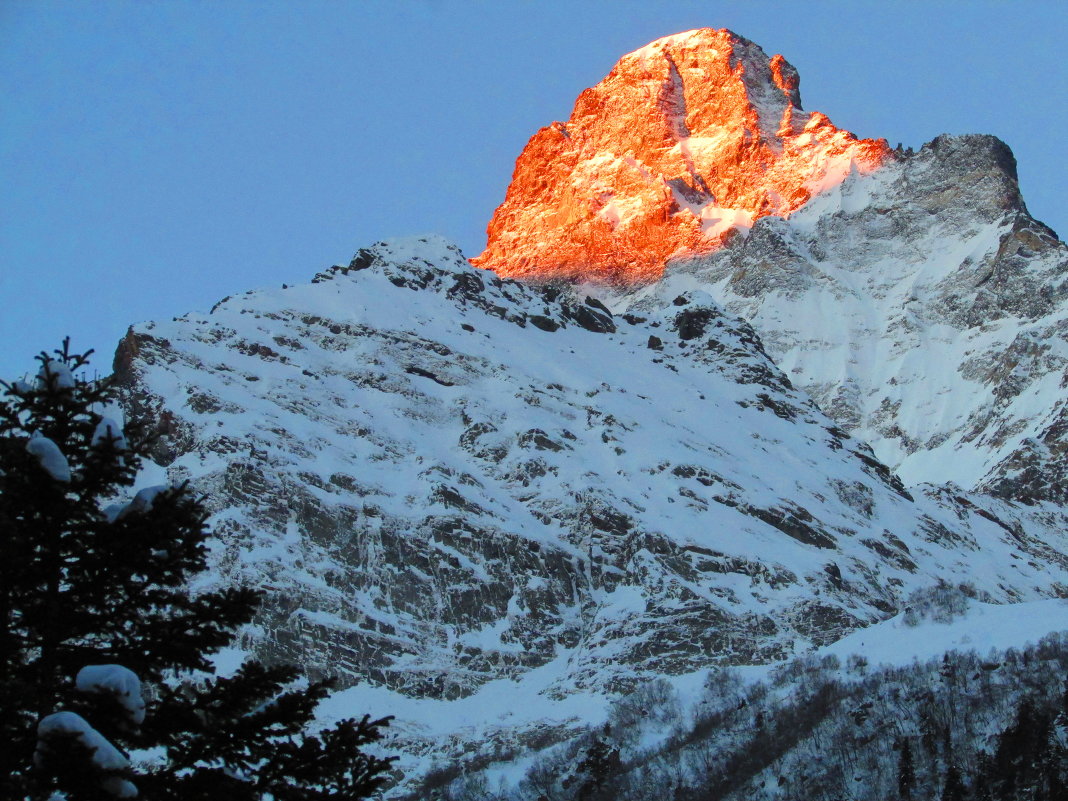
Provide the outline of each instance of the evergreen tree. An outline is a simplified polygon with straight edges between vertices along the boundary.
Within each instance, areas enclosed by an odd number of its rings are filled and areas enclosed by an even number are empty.
[[[898,742],[899,756],[897,770],[898,796],[902,799],[911,799],[913,790],[915,786],[915,772],[912,749],[909,740],[901,737]]]
[[[922,693],[918,706],[919,718],[918,722],[920,733],[920,742],[928,759],[933,759],[937,756],[940,739],[940,726],[936,713],[936,701],[933,692],[928,690]]]
[[[1049,733],[1045,766],[1046,782],[1050,789],[1050,801],[1068,801],[1068,680],[1066,680],[1060,702],[1055,711]]]
[[[621,773],[622,763],[618,747],[612,745],[609,739],[611,731],[609,724],[605,724],[603,734],[595,738],[577,765],[575,774],[562,782],[565,789],[575,785],[575,801],[594,801],[609,797],[607,793],[610,783]]]
[[[1035,798],[1036,794],[1041,795],[1041,765],[1045,748],[1050,740],[1052,721],[1047,713],[1036,706],[1034,699],[1026,697],[1019,706],[1015,720],[1000,734],[994,754],[992,775],[988,778],[997,795],[1009,799],[1019,797]]]
[[[251,619],[260,597],[247,587],[193,594],[187,588],[190,578],[206,569],[206,511],[186,486],[147,488],[129,498],[147,439],[103,416],[114,392],[110,380],[85,381],[76,377],[90,354],[71,354],[66,343],[52,358],[42,352],[35,382],[0,383],[0,727],[0,798],[45,800],[57,789],[72,801],[143,794],[162,799],[355,799],[367,797],[383,783],[391,761],[363,753],[361,747],[378,739],[388,720],[347,720],[317,736],[304,735],[317,703],[329,693],[329,681],[299,687],[295,669],[247,663],[233,678],[214,678],[209,656],[230,642],[236,630]],[[133,749],[153,749],[166,757],[149,769],[134,770],[127,757]],[[151,685],[156,699],[145,710],[140,681]]]
[[[940,798],[940,801],[966,801],[967,797],[967,790],[964,784],[962,776],[958,768],[954,765],[950,765],[947,771],[946,778]]]
[[[976,756],[976,768],[972,785],[975,801],[994,801],[994,792],[992,783],[989,778],[994,773],[994,764],[993,757],[989,752],[981,751]]]

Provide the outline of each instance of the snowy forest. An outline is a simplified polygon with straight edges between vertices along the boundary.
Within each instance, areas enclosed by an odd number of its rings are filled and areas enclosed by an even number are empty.
[[[436,798],[451,801],[576,801],[611,799],[702,801],[729,799],[839,800],[936,799],[943,801],[1060,801],[1068,796],[1068,635],[1052,635],[1033,648],[984,654],[953,652],[940,659],[903,668],[870,669],[863,657],[849,659],[801,657],[775,668],[767,681],[747,682],[732,668],[710,671],[697,704],[683,709],[667,681],[650,682],[613,704],[607,724],[530,759],[519,788],[497,789],[483,772],[463,778],[445,767],[409,798]],[[501,761],[530,755],[500,754]]]

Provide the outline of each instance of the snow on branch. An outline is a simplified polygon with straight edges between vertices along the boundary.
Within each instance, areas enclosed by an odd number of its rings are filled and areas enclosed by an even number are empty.
[[[109,443],[115,450],[126,450],[127,444],[122,427],[113,419],[102,416],[92,435],[91,444],[92,448],[106,447]]]
[[[129,722],[136,726],[144,722],[145,714],[145,703],[142,696],[140,680],[136,673],[123,666],[115,664],[84,666],[76,676],[76,689],[81,693],[109,695],[115,698],[127,713]]]
[[[37,375],[38,386],[43,389],[51,387],[58,389],[74,388],[75,380],[70,367],[61,360],[49,359],[43,363]]]
[[[37,726],[38,740],[34,756],[35,765],[44,766],[56,753],[56,744],[64,740],[76,740],[90,753],[89,758],[94,768],[103,773],[115,773],[129,768],[129,761],[125,755],[83,718],[74,712],[62,711],[44,717]],[[103,789],[117,798],[134,798],[138,793],[136,786],[119,776],[111,775],[104,778],[102,782]]]
[[[67,483],[71,482],[71,472],[68,461],[55,442],[35,431],[27,443],[26,449],[31,455],[35,456],[43,469],[47,472],[57,481]]]

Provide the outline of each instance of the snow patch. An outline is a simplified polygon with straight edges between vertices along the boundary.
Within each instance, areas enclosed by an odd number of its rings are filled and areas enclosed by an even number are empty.
[[[108,417],[102,417],[94,430],[91,440],[91,447],[110,446],[117,450],[125,450],[127,445],[122,426],[114,420]]]
[[[126,756],[81,716],[68,710],[46,716],[40,721],[37,728],[38,738],[34,759],[35,765],[44,766],[54,753],[54,744],[62,739],[75,738],[91,752],[90,759],[94,767],[100,771],[110,773],[126,770],[130,763]],[[105,791],[118,798],[134,798],[138,793],[136,786],[119,776],[106,776],[100,784]]]

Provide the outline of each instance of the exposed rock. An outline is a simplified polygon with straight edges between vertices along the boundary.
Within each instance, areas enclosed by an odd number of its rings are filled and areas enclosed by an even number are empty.
[[[851,170],[871,171],[891,157],[884,140],[859,140],[817,112],[807,114],[801,110],[798,72],[779,55],[769,58],[757,45],[727,30],[702,29],[663,38],[623,57],[604,80],[579,95],[568,123],[556,122],[535,134],[519,157],[504,201],[489,224],[487,249],[473,262],[505,276],[542,280],[568,278],[630,282],[656,280],[669,259],[713,250],[761,217],[790,214],[814,195],[842,181]]]

